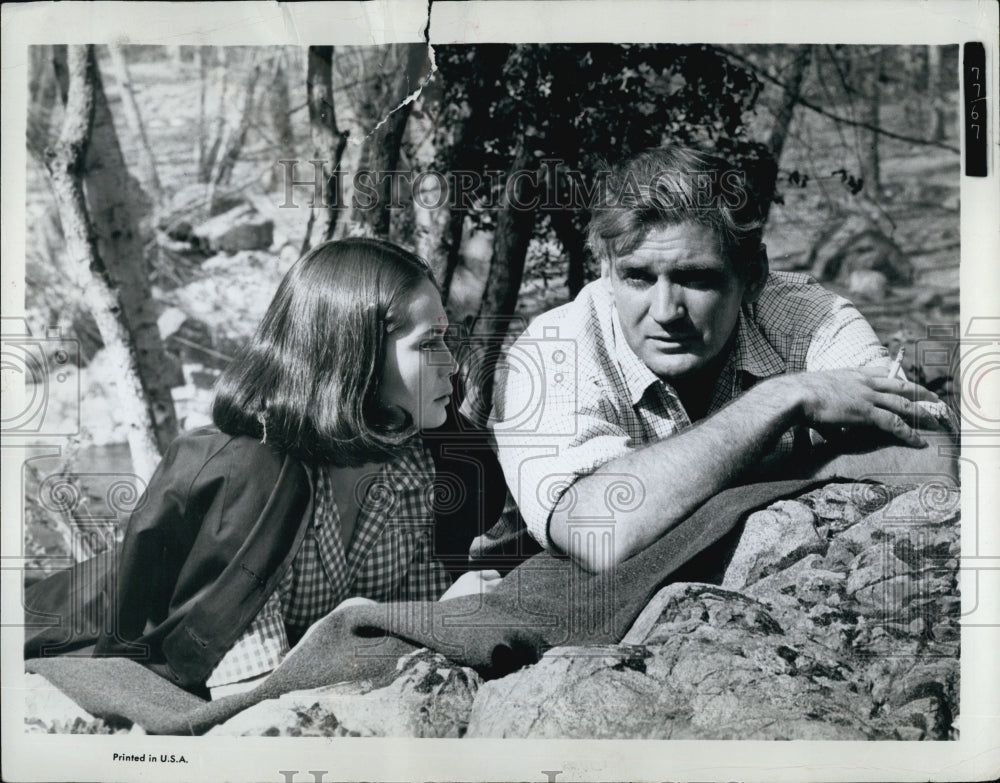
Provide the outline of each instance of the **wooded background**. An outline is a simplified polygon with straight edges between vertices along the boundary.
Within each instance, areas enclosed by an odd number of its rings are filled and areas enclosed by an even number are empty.
[[[920,363],[928,338],[952,347],[958,319],[959,212],[958,47],[794,45],[435,45],[433,68],[425,45],[361,47],[269,47],[35,46],[30,48],[28,148],[27,309],[34,334],[54,326],[79,343],[79,399],[61,399],[51,383],[53,415],[80,410],[81,429],[64,450],[62,470],[103,458],[92,450],[129,443],[114,465],[146,478],[176,432],[208,422],[212,382],[261,316],[282,275],[303,250],[327,237],[361,234],[387,237],[425,256],[439,276],[451,321],[488,346],[510,338],[536,313],[564,302],[599,273],[584,244],[586,209],[516,209],[482,188],[478,204],[429,208],[403,185],[392,208],[384,190],[375,209],[350,204],[356,172],[534,171],[542,184],[564,194],[574,182],[588,188],[607,164],[639,149],[671,141],[700,144],[749,165],[767,153],[778,161],[765,236],[773,268],[808,271],[859,304],[891,350],[907,345],[909,372],[952,400],[953,366]],[[339,206],[310,208],[311,185],[286,186],[292,160],[296,180],[312,180],[312,160],[326,161],[326,192],[344,196]],[[488,378],[489,351],[472,381]],[[517,195],[531,197],[524,179]]]

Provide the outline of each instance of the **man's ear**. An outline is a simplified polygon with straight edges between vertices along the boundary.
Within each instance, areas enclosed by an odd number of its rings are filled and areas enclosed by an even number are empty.
[[[767,280],[769,269],[768,259],[765,245],[761,244],[754,255],[747,259],[747,264],[744,271],[745,277],[745,285],[743,300],[747,303],[752,303],[759,297]]]

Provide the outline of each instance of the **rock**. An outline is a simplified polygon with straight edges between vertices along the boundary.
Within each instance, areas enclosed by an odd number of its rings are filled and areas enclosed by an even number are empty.
[[[201,246],[211,251],[230,253],[246,250],[262,250],[270,247],[273,240],[274,222],[257,214],[250,206],[242,204],[222,214],[215,216],[195,227],[194,234]]]
[[[271,736],[461,737],[465,732],[474,697],[481,681],[474,671],[454,664],[439,654],[425,649],[399,659],[396,676],[388,685],[373,690],[371,683],[341,683],[316,689],[291,693],[257,704],[209,731],[208,735]]]
[[[723,578],[723,586],[729,589],[739,589],[747,586],[763,577],[780,570],[808,554],[823,552],[826,548],[826,542],[818,533],[815,526],[815,517],[808,505],[795,501],[779,501],[767,509],[751,515],[747,521],[742,536]]]
[[[158,222],[158,226],[163,230],[169,232],[182,223],[189,223],[193,216],[204,215],[206,210],[209,187],[203,183],[193,183],[180,188],[174,193]],[[228,193],[215,191],[210,217],[233,209],[246,203],[240,193]]]
[[[370,692],[363,698],[345,701],[336,711],[342,725],[361,736],[416,737],[460,737],[464,735],[475,695],[482,680],[473,670],[454,664],[440,654],[420,650],[399,660],[396,677],[389,685]]]
[[[282,272],[279,258],[272,253],[261,251],[243,251],[233,255],[219,254],[207,259],[202,266],[205,276],[199,276],[188,283],[165,294],[164,299],[185,313],[196,323],[203,324],[209,334],[212,354],[201,353],[197,359],[199,363],[221,366],[247,341],[266,310],[281,280]]]
[[[205,736],[276,736],[297,737],[320,736],[350,736],[349,732],[341,726],[330,706],[329,700],[322,697],[321,689],[298,691],[287,694],[278,699],[265,700],[247,709],[208,731]]]
[[[860,521],[865,513],[869,513],[876,508],[862,509],[859,504],[868,496],[866,490],[873,485],[867,484],[833,483],[801,496],[798,500],[810,507],[820,523],[827,528],[828,533],[835,533]],[[877,508],[889,501],[888,497],[880,496],[881,502]]]
[[[26,733],[68,734],[109,734],[128,733],[130,726],[125,723],[113,726],[87,712],[40,675],[24,672],[24,708]]]
[[[852,214],[824,230],[814,242],[809,258],[812,275],[821,281],[848,280],[853,271],[873,271],[882,273],[889,284],[909,284],[913,282],[914,272],[913,265],[895,241],[885,233],[875,220],[860,214]]]
[[[783,631],[759,602],[714,586],[690,583],[667,586],[657,600],[664,609],[662,620],[652,629],[645,644],[552,649],[536,665],[483,685],[474,705],[467,737],[723,739],[864,739],[878,734],[878,728],[867,723],[868,698],[851,688],[850,673],[815,644],[791,648]]]
[[[884,300],[888,292],[888,280],[885,274],[877,270],[855,269],[848,275],[848,289],[850,293],[872,301]]]
[[[746,594],[756,598],[769,599],[777,594],[794,596],[800,604],[814,604],[826,600],[832,594],[843,590],[846,577],[841,573],[823,568],[823,559],[820,555],[813,553],[794,563],[789,567],[777,573],[758,581],[745,590]]]
[[[537,664],[481,686],[472,710],[467,736],[552,738],[799,739],[937,740],[955,737],[959,695],[958,494],[954,488],[929,483],[913,488],[837,483],[775,505],[749,519],[722,586],[677,582],[659,590],[618,646],[552,648]],[[814,531],[817,524],[829,535],[829,545]]]
[[[179,308],[175,307],[168,307],[161,313],[157,319],[157,324],[161,339],[165,340],[177,332],[188,317],[186,313]]]

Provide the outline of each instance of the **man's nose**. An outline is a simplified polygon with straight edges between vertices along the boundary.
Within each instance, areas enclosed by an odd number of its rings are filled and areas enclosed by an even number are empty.
[[[669,323],[682,317],[686,314],[684,299],[683,287],[661,279],[653,287],[651,292],[652,300],[650,304],[650,315],[657,322],[663,324]]]

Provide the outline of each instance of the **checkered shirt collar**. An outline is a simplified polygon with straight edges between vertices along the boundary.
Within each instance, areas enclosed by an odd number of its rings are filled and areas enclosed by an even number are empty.
[[[786,363],[770,344],[747,313],[745,307],[740,310],[737,326],[737,338],[729,360],[735,370],[749,374],[759,380],[785,373]],[[626,382],[632,406],[638,404],[650,386],[661,380],[643,363],[626,342],[616,307],[612,303],[612,317],[614,352]]]
[[[740,312],[737,327],[737,337],[732,355],[736,369],[749,374],[759,380],[785,373],[787,366],[785,361],[766,339],[753,319],[749,317],[748,310],[750,306],[744,305]]]

